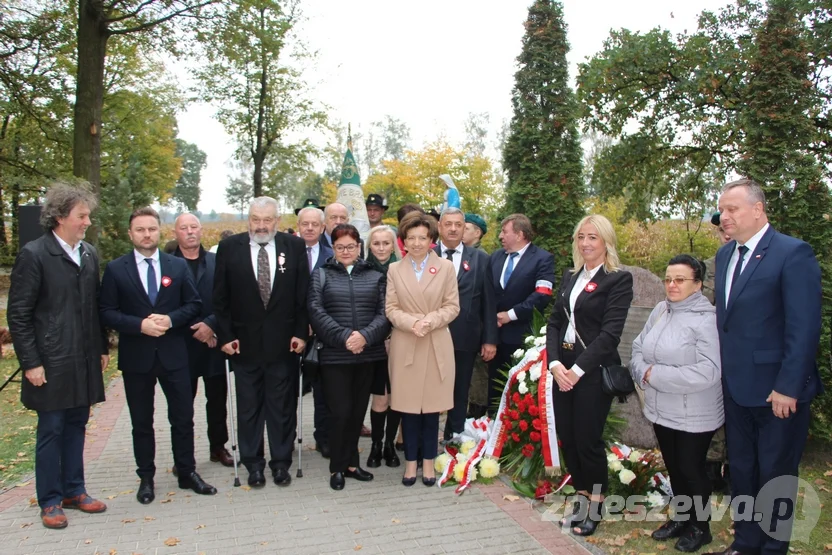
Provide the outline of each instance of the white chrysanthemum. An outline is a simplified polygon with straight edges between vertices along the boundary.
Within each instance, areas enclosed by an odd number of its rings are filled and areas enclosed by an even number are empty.
[[[464,442],[463,442],[460,447],[460,452],[467,456],[474,449],[475,445],[476,445],[474,441],[469,440]]]
[[[540,351],[537,347],[533,347],[528,350],[527,349],[526,355],[528,358],[528,360],[536,361],[540,356]]]
[[[518,383],[525,383],[527,374],[525,371],[524,371],[517,373],[517,379]]]
[[[622,470],[623,466],[621,462],[617,459],[611,460],[608,464],[609,469],[614,472],[618,472]]]
[[[610,462],[615,461],[613,460],[618,460],[618,458],[616,454],[610,452],[607,456],[607,461]]]
[[[544,325],[544,326],[540,328],[539,333],[541,335],[545,336],[547,333],[547,326]]]
[[[534,343],[535,339],[535,337],[530,335],[525,339],[525,343],[527,344],[531,344]]]
[[[629,485],[636,477],[635,473],[628,469],[622,469],[619,473],[619,479],[621,483],[625,485]]]
[[[517,359],[521,359],[524,356],[525,352],[521,349],[517,349],[513,354],[512,356]]]
[[[490,458],[483,458],[478,465],[479,474],[484,478],[493,478],[499,475],[500,471],[500,465],[497,459]]]
[[[628,458],[629,461],[634,463],[639,462],[643,455],[642,453],[636,450],[632,450],[629,455]]]
[[[529,373],[529,377],[532,382],[536,382],[540,379],[542,371],[542,363],[538,362],[530,369]]]
[[[443,473],[446,467],[450,462],[452,458],[448,453],[442,453],[435,458],[434,465],[435,469],[437,473]]]
[[[534,345],[539,346],[544,346],[546,343],[546,339],[545,335],[540,337],[536,337],[534,341]]]
[[[665,505],[665,498],[659,492],[653,491],[647,495],[647,502],[651,508],[658,507]]]
[[[525,381],[521,381],[523,382],[520,382],[518,387],[518,391],[521,395],[525,395],[529,391],[528,386],[527,386]]]

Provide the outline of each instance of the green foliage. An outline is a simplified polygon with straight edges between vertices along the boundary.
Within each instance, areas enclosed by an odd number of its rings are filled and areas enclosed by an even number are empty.
[[[241,217],[252,199],[252,194],[253,188],[250,182],[244,179],[236,178],[231,180],[229,184],[226,188],[225,197],[228,204],[238,209]]]
[[[129,218],[135,206],[131,200],[131,187],[128,179],[121,170],[120,163],[116,163],[110,179],[102,185],[99,208],[97,214],[98,223],[101,230],[98,243],[100,261],[103,267],[108,262],[132,250],[132,243],[127,235]]]
[[[561,2],[553,0],[536,0],[530,8],[512,96],[513,114],[503,154],[503,165],[508,177],[505,213],[525,213],[530,218],[538,236],[537,244],[555,254],[556,274],[561,275],[564,269],[571,264],[571,236],[574,226],[584,213],[582,205],[583,196],[582,155],[576,123],[577,106],[570,86],[566,56],[569,49]]]
[[[200,196],[200,188],[201,172],[207,165],[207,155],[196,145],[180,139],[175,139],[176,149],[176,156],[181,159],[182,172],[174,188],[172,200],[182,208],[192,212],[196,210]]]

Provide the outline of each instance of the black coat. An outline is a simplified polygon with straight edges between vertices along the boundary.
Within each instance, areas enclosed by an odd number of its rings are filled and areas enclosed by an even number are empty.
[[[198,322],[202,322],[209,326],[216,335],[217,325],[213,307],[213,290],[216,254],[205,251],[200,246],[200,256],[195,281],[196,287],[202,304],[200,314],[188,323],[188,328]],[[186,333],[190,335],[186,341],[188,353],[188,363],[192,377],[204,376],[209,377],[220,375],[224,373],[224,357],[219,344],[212,349],[206,344],[193,338],[193,330],[188,329]],[[177,245],[173,255],[188,262]]]
[[[24,245],[18,255],[11,276],[7,317],[15,349],[21,368],[26,370],[44,366],[47,383],[37,388],[26,379],[22,379],[21,402],[29,409],[47,411],[89,406],[105,400],[104,387],[100,356],[107,353],[106,335],[99,320],[98,297],[100,288],[98,256],[93,246],[82,241],[82,266],[78,267],[60,245],[52,232]]]
[[[309,317],[313,330],[324,345],[319,354],[321,364],[351,364],[382,360],[387,358],[384,342],[391,330],[391,326],[385,315],[386,276],[377,271],[366,261],[358,259],[350,273],[332,257],[322,268],[312,273],[308,298]],[[346,348],[345,343],[354,329],[358,331],[366,338],[367,344],[361,354],[355,355]],[[321,287],[321,271],[326,273],[325,284]]]

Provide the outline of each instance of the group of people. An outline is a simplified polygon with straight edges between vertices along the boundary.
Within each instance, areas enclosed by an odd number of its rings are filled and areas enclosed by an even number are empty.
[[[209,495],[217,492],[195,472],[193,403],[201,376],[204,388],[211,460],[229,466],[224,363],[229,360],[236,384],[239,451],[251,487],[264,487],[266,465],[264,431],[268,434],[269,468],[275,485],[289,486],[295,436],[300,363],[315,348],[320,370],[313,381],[316,449],[329,458],[330,488],[343,490],[347,477],[366,482],[374,476],[360,464],[358,442],[369,403],[372,443],[365,466],[401,466],[394,443],[401,423],[405,459],[402,484],[414,486],[421,462],[423,484],[434,485],[440,413],[447,411],[444,439],[463,432],[472,373],[478,358],[488,363],[490,408],[500,399],[500,374],[530,332],[533,310],[545,311],[554,297],[547,328],[548,365],[557,385],[554,397],[556,428],[572,483],[590,510],[575,511],[561,523],[579,536],[596,531],[609,481],[602,433],[614,397],[603,386],[603,369],[620,363],[618,347],[633,295],[633,276],[620,267],[614,225],[601,215],[586,215],[574,228],[572,262],[554,295],[554,255],[534,245],[531,221],[520,213],[501,221],[501,248],[489,255],[478,245],[488,228],[482,218],[448,207],[436,218],[414,204],[398,209],[398,227],[383,225],[384,200],[373,193],[366,201],[372,228],[364,238],[348,221],[348,208],[335,202],[322,209],[310,198],[298,212],[298,236],[278,232],[278,203],[267,196],[251,201],[247,232],[223,238],[215,254],[202,248],[200,222],[193,214],[180,214],[175,223],[176,248],[172,254],[159,251],[160,217],[150,207],[135,210],[128,225],[133,250],[108,264],[100,282],[96,250],[83,240],[96,199],[85,190],[57,184],[48,191],[41,218],[47,234],[22,248],[12,273],[8,321],[24,375],[22,402],[38,413],[36,484],[43,525],[53,529],[67,526],[64,508],[101,513],[107,506],[86,493],[83,472],[84,429],[91,406],[105,398],[101,372],[108,362],[107,328],[119,332],[119,357],[131,419],[141,504],[155,499],[154,388],[158,380],[166,396],[178,486]],[[687,254],[670,259],[664,280],[667,298],[655,308],[634,344],[630,371],[644,395],[644,415],[653,423],[675,496],[704,500],[711,494],[705,455],[714,432],[726,425],[733,495],[756,495],[770,479],[795,475],[808,432],[809,402],[822,389],[814,359],[820,331],[820,270],[809,245],[776,232],[767,222],[763,189],[748,179],[726,184],[719,205],[726,243],[715,256],[714,306],[702,295],[706,266]],[[680,551],[695,551],[711,541],[707,503],[703,511],[681,510],[653,534],[656,540],[676,539]],[[785,553],[789,543],[766,534],[758,522],[736,522],[733,546],[723,554]],[[783,494],[794,501],[795,487]]]

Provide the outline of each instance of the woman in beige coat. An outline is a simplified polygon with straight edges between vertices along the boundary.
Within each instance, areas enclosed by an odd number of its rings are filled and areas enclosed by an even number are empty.
[[[423,482],[427,487],[436,484],[433,461],[437,452],[439,413],[453,407],[453,397],[455,369],[453,344],[448,326],[459,314],[459,299],[454,264],[437,256],[430,248],[431,240],[437,230],[435,219],[414,211],[401,221],[399,231],[408,253],[401,261],[391,264],[388,271],[386,314],[393,326],[389,355],[389,361],[392,409],[401,413],[406,463],[402,484],[411,486],[416,482],[417,452],[421,446],[423,461]]]

